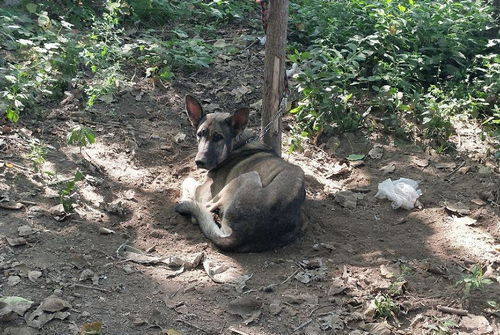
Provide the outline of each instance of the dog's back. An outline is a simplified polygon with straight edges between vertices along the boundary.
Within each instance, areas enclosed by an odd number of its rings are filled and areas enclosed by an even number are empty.
[[[301,208],[305,198],[304,175],[302,169],[286,162],[277,156],[270,148],[259,142],[253,142],[232,153],[225,164],[219,168],[209,172],[208,176],[213,179],[212,194],[217,194],[229,183],[240,176],[253,172],[257,172],[261,187],[244,187],[236,196],[232,206],[227,209],[223,216],[223,220],[228,220],[233,232],[235,241],[229,245],[220,247],[228,250],[241,251],[258,251],[271,249],[282,246],[296,239],[302,229],[302,223]]]

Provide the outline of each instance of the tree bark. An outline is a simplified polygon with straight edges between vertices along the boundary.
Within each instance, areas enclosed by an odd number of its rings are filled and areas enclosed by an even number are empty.
[[[277,116],[281,99],[282,99],[284,90],[285,64],[285,55],[287,35],[288,12],[289,0],[270,0],[269,16],[268,21],[266,42],[264,68],[264,80],[261,127],[263,134],[263,142],[271,146],[278,155],[281,156],[281,115]]]

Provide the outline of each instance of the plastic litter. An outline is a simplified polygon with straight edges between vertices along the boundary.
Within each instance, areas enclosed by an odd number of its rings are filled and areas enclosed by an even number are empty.
[[[381,199],[387,199],[392,200],[392,207],[395,209],[401,207],[405,209],[410,209],[414,208],[415,202],[422,193],[420,189],[418,189],[418,182],[414,180],[406,178],[401,178],[397,180],[393,181],[389,178],[378,185],[378,191],[375,197]]]

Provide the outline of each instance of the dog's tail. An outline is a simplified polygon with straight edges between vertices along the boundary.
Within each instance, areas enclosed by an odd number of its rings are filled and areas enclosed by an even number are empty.
[[[199,202],[192,200],[183,200],[176,205],[175,210],[182,215],[188,215],[195,219],[199,225],[204,235],[220,248],[226,250],[231,249],[234,245],[235,240],[231,229],[227,227],[219,227],[213,218],[213,214],[209,211]]]

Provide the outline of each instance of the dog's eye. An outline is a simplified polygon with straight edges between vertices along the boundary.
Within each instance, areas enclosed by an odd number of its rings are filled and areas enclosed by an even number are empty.
[[[219,141],[223,139],[223,136],[219,134],[214,134],[213,136],[213,140],[215,141]]]

